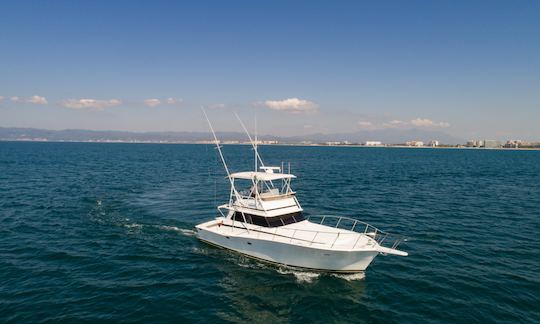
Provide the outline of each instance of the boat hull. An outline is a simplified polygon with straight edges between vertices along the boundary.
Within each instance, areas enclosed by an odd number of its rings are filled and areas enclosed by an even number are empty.
[[[197,226],[197,236],[200,240],[216,246],[232,250],[245,255],[272,263],[326,272],[352,273],[365,271],[368,266],[378,254],[377,251],[331,250],[305,246],[293,245],[285,243],[249,237],[235,236],[228,236],[221,233],[217,233]]]

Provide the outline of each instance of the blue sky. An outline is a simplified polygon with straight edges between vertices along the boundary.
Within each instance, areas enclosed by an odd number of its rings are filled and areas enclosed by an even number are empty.
[[[71,128],[146,131],[166,130],[207,131],[199,106],[206,106],[219,130],[235,130],[239,127],[231,112],[238,111],[249,124],[257,114],[260,133],[290,135],[320,132],[347,132],[365,129],[412,128],[436,129],[464,138],[512,138],[540,140],[540,1],[191,1],[3,1],[0,5],[2,16],[0,22],[0,126],[33,127],[55,129]]]

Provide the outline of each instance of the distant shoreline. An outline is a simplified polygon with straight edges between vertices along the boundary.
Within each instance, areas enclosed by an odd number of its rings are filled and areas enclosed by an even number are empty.
[[[540,150],[540,148],[507,148],[501,147],[491,148],[477,147],[455,146],[411,146],[395,144],[397,145],[386,145],[372,146],[348,144],[328,144],[316,143],[312,144],[298,143],[277,143],[273,144],[265,143],[259,143],[258,146],[283,146],[306,147],[336,147],[359,148],[372,148],[417,149],[452,149],[475,150],[499,150],[508,151],[513,150],[520,151],[527,150],[535,151]],[[46,140],[20,139],[16,140],[12,139],[0,139],[0,142],[9,142],[18,143],[22,142],[27,143],[77,143],[100,144],[154,144],[177,145],[214,145],[214,143],[196,142],[187,142],[143,141],[93,141],[89,140],[85,141],[73,140]],[[222,142],[221,145],[251,145],[251,143],[242,142],[236,143],[230,143]]]

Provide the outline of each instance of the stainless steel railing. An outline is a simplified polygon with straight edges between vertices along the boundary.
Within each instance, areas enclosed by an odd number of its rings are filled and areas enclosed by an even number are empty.
[[[406,240],[405,237],[392,234],[381,230],[369,224],[349,217],[329,215],[309,215],[307,220],[318,224],[342,229],[366,235],[375,240],[379,245],[395,249],[404,241]]]
[[[325,231],[283,227],[275,227],[271,228],[257,225],[240,223],[243,225],[242,229],[254,233],[258,239],[262,235],[271,235],[272,242],[277,238],[288,239],[291,244],[293,241],[302,241],[310,246],[314,244],[329,245],[332,249],[340,238],[349,237],[357,237],[352,241],[345,245],[341,244],[340,247],[351,248],[355,248],[362,237],[367,236],[370,240],[375,241],[378,245],[390,248],[395,249],[405,240],[403,237],[387,233],[367,223],[347,217],[327,215],[311,215],[306,220],[310,222],[335,228],[343,230],[344,231]],[[235,227],[234,222],[231,231]]]

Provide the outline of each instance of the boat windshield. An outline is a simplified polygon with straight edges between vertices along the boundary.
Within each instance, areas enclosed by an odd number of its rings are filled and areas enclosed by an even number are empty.
[[[247,223],[260,226],[267,227],[277,227],[299,222],[305,220],[302,212],[298,212],[282,215],[271,217],[267,217],[245,213],[240,212],[236,211],[233,216],[234,221],[244,222],[244,218]]]

